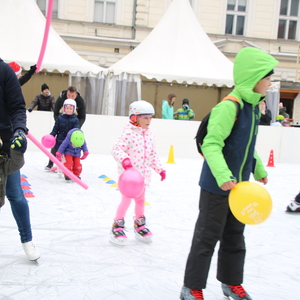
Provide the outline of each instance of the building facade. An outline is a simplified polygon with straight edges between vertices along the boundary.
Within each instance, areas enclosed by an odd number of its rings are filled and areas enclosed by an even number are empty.
[[[181,1],[189,1],[196,16],[204,30],[219,49],[232,61],[239,50],[246,46],[255,47],[264,50],[274,56],[280,63],[273,77],[274,81],[280,81],[281,87],[280,98],[291,116],[296,108],[295,99],[299,92],[299,75],[300,5],[299,0],[183,0]],[[81,56],[91,62],[103,67],[108,67],[123,57],[138,45],[147,36],[160,20],[172,0],[54,0],[52,16],[52,26],[68,44]],[[46,16],[48,0],[35,0],[42,11]],[[172,50],[173,45],[169,45]]]

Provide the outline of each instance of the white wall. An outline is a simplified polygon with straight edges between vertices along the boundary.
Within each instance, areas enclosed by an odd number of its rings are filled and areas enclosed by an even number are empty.
[[[195,158],[199,157],[194,139],[200,122],[196,121],[182,121],[157,119],[153,118],[151,125],[151,129],[156,134],[156,140],[157,150],[160,157],[167,158],[170,150],[170,146],[174,145],[174,157],[182,158]],[[282,127],[260,126],[256,149],[264,162],[268,162],[270,151],[274,150],[274,161],[276,167],[276,163],[300,163],[300,132],[300,128]],[[113,143],[122,131],[123,127],[128,121],[128,117],[109,116],[101,115],[87,115],[86,121],[82,128],[85,134],[88,147],[91,153],[110,154]],[[54,124],[53,114],[50,112],[44,112],[34,111],[27,114],[27,125],[32,135],[40,141],[43,135],[50,133]],[[32,142],[28,142],[28,149],[32,151],[40,151]]]

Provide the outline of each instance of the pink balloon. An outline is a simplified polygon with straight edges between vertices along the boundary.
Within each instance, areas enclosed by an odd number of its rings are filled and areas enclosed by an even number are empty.
[[[124,171],[120,176],[118,182],[118,189],[120,190],[121,194],[128,198],[135,198],[141,195],[145,188],[144,179],[142,175],[136,169],[132,167]]]
[[[44,136],[43,136],[41,141],[43,146],[47,148],[51,148],[55,145],[56,141],[55,137],[53,135],[49,134]]]

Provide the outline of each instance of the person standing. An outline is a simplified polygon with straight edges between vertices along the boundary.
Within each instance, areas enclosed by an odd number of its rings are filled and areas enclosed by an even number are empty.
[[[10,152],[11,144],[15,149],[24,153],[27,148],[27,142],[26,135],[27,131],[26,124],[26,105],[22,93],[20,84],[12,68],[1,59],[0,60],[0,135],[3,142],[2,150],[10,156]],[[35,261],[40,257],[40,253],[32,241],[32,233],[30,221],[30,216],[28,204],[21,187],[20,178],[20,169],[14,173],[7,176],[6,195],[10,203],[13,215],[17,224],[23,249],[26,255],[29,260]]]
[[[267,91],[271,84],[271,76],[278,61],[264,51],[255,48],[247,47],[239,51],[234,61],[233,74],[235,86],[233,90],[229,95],[233,96],[239,100],[241,108],[236,120],[237,107],[233,101],[223,101],[219,103],[212,109],[208,123],[207,134],[203,141],[202,149],[205,159],[203,163],[199,184],[201,188],[200,194],[199,215],[196,223],[190,251],[187,261],[184,278],[184,285],[181,291],[180,300],[204,299],[203,290],[206,286],[211,260],[216,245],[219,240],[217,272],[217,279],[221,282],[221,286],[224,296],[237,300],[248,300],[252,299],[242,286],[246,251],[244,236],[245,225],[236,219],[229,208],[228,198],[230,190],[235,187],[237,182],[248,181],[252,171],[255,180],[264,184],[268,183],[267,173],[260,158],[256,153],[255,146],[260,114],[258,103],[264,100]]]
[[[162,119],[174,119],[174,107],[173,107],[176,100],[176,96],[174,93],[170,93],[167,98],[167,99],[162,101]]]
[[[56,142],[55,146],[51,149],[51,154],[53,150],[53,155],[56,156],[56,151],[57,153],[58,149],[66,137],[69,131],[74,128],[79,128],[80,125],[77,117],[76,104],[75,100],[71,99],[66,99],[64,102],[63,106],[60,111],[61,112],[59,116],[57,118],[50,134],[56,137]],[[52,170],[53,164],[53,162],[49,159],[48,165],[45,168],[46,171],[56,171],[56,168]]]
[[[40,111],[49,111],[54,110],[55,102],[54,96],[52,95],[51,94],[48,86],[45,82],[41,87],[41,93],[37,95],[36,96],[34,100],[32,102],[28,109],[28,112],[32,112],[32,111],[37,105],[37,110]]]
[[[272,119],[272,114],[270,110],[266,108],[266,101],[261,101],[259,104],[259,105],[261,112],[261,116],[259,125],[263,125],[270,126],[270,123]]]
[[[186,97],[182,102],[182,107],[177,110],[174,115],[174,118],[177,120],[190,120],[194,118],[195,116],[194,112],[189,106],[189,101]]]
[[[66,137],[58,149],[56,153],[56,158],[60,161],[62,161],[62,155],[64,155],[65,161],[64,166],[69,170],[76,176],[80,179],[80,177],[82,171],[82,167],[81,160],[84,160],[89,154],[87,146],[85,139],[84,134],[81,129],[75,128],[69,131]],[[65,174],[65,180],[70,181],[71,179]],[[81,152],[83,152],[82,157]]]
[[[143,100],[139,100],[131,103],[129,107],[129,122],[125,127],[121,135],[113,145],[112,154],[118,165],[119,176],[125,171],[133,167],[137,169],[144,177],[145,185],[149,185],[151,178],[151,168],[160,175],[162,182],[166,177],[166,172],[162,166],[156,151],[154,136],[149,127],[153,116],[155,112],[153,106],[149,103]],[[127,238],[124,229],[126,213],[130,205],[132,199],[122,195],[121,203],[118,206],[112,227],[110,238],[110,242],[119,245],[125,245]],[[145,189],[141,195],[134,198],[135,204],[134,231],[136,238],[144,242],[151,242],[152,234],[146,224],[146,219],[144,214],[145,198]]]
[[[55,103],[54,112],[54,119],[56,120],[59,115],[60,111],[60,110],[63,106],[65,100],[67,99],[71,99],[75,100],[77,109],[77,116],[79,120],[80,125],[80,129],[83,125],[85,121],[86,117],[86,106],[84,100],[79,93],[75,87],[71,86],[68,89],[61,92]],[[55,155],[55,154],[56,153],[52,154]]]

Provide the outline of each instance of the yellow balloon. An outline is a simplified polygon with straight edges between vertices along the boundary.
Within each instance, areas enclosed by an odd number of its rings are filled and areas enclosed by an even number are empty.
[[[271,212],[272,208],[272,200],[270,195],[264,187],[257,183],[246,181],[242,181],[244,182],[237,183],[235,187],[230,191],[229,196],[229,206],[233,214],[241,223],[253,225],[261,223],[265,221],[269,216]]]

